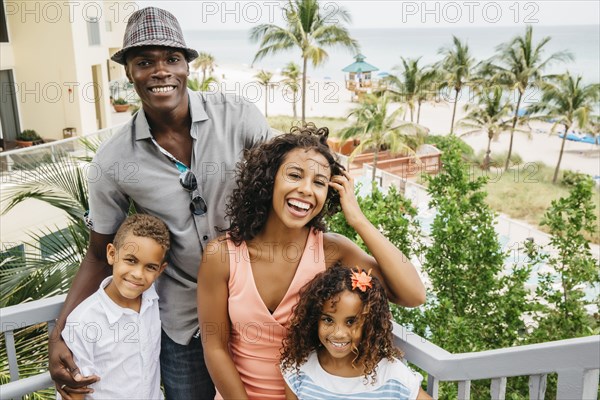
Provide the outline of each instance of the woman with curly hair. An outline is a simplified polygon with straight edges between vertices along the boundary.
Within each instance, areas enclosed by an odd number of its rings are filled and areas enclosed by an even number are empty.
[[[391,315],[387,298],[383,287],[377,278],[364,271],[354,270],[337,264],[318,275],[301,290],[300,299],[292,315],[281,356],[281,368],[286,384],[286,396],[287,400],[308,399],[326,399],[341,398],[346,399],[411,400],[432,399],[420,386],[422,376],[415,374],[395,357],[399,355],[393,343]]]
[[[246,152],[238,165],[235,189],[226,209],[231,224],[226,236],[214,240],[207,245],[198,275],[198,313],[207,366],[218,391],[217,398],[234,399],[285,399],[284,382],[279,367],[279,352],[293,306],[297,303],[299,289],[320,272],[340,261],[348,265],[357,262],[373,270],[374,275],[378,276],[392,301],[405,306],[416,306],[424,303],[425,291],[420,278],[411,262],[366,219],[355,198],[353,179],[337,162],[327,143],[328,130],[311,125],[296,128]],[[340,205],[348,222],[362,238],[373,256],[367,254],[351,241],[343,236],[324,232],[323,215],[339,211]]]

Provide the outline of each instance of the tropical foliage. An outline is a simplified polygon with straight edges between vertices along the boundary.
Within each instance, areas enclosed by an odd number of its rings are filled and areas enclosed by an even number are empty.
[[[214,70],[215,66],[216,68],[215,60],[214,56],[209,53],[205,52],[200,52],[198,57],[193,61],[192,65],[196,70],[200,69],[202,72],[202,79],[201,83],[205,81],[207,77],[207,72],[210,77]]]
[[[420,57],[415,59],[406,59],[402,56],[402,69],[398,66],[394,67],[395,70],[401,70],[401,76],[391,75],[385,78],[386,90],[393,95],[393,99],[407,104],[410,111],[410,122],[414,121],[415,101],[417,104],[417,115],[416,122],[419,123],[420,115],[420,109],[422,102],[430,98],[435,92],[432,88],[433,84],[438,77],[438,71],[434,68],[426,66],[424,67],[419,66]]]
[[[273,76],[273,73],[265,70],[260,70],[255,76],[255,77],[260,85],[265,87],[265,117],[268,117],[268,112],[269,92],[269,88],[274,85],[271,80]]]
[[[315,67],[325,62],[328,57],[325,47],[340,46],[356,53],[359,49],[357,41],[351,38],[347,28],[342,24],[350,21],[350,15],[344,8],[336,7],[334,12],[324,13],[317,0],[289,0],[285,12],[286,27],[282,27],[272,24],[262,24],[251,29],[251,40],[260,41],[260,48],[254,57],[255,62],[269,55],[296,48],[301,51],[302,63],[302,105],[301,120],[305,122],[306,108],[307,70],[309,60]]]
[[[432,341],[450,351],[456,352],[472,351],[511,346],[517,342],[519,330],[525,328],[521,316],[526,311],[525,302],[526,291],[524,285],[529,275],[528,268],[515,266],[509,274],[503,274],[506,255],[502,251],[494,225],[495,215],[485,203],[484,178],[473,179],[468,167],[462,160],[458,146],[451,144],[442,156],[443,170],[436,176],[429,178],[428,192],[431,197],[430,206],[438,210],[432,224],[430,236],[433,243],[425,251],[423,267],[432,283],[431,301],[425,306],[425,316]]]
[[[596,83],[595,84],[583,85],[581,76],[575,77],[568,73],[562,75],[554,76],[540,83],[542,90],[542,100],[528,109],[528,111],[531,115],[537,118],[551,119],[555,121],[552,130],[553,133],[557,126],[561,125],[564,129],[564,134],[562,139],[560,151],[558,160],[553,178],[553,184],[557,181],[565,145],[567,134],[575,124],[581,129],[585,129],[589,125],[590,119],[590,115],[597,103],[600,97],[600,84]]]
[[[299,66],[293,62],[289,62],[282,71],[282,74],[285,78],[281,81],[284,85],[284,93],[288,93],[291,92],[292,96],[291,100],[293,111],[293,115],[294,121],[297,117],[297,109],[298,93],[300,90],[300,84],[301,72]]]
[[[597,224],[597,217],[592,197],[597,193],[592,180],[586,176],[579,176],[574,183],[569,195],[554,201],[544,216],[542,223],[550,228],[551,238],[548,248],[542,248],[534,246],[529,247],[529,256],[539,262],[544,262],[551,267],[551,271],[541,272],[536,293],[539,304],[538,312],[533,316],[538,326],[534,332],[532,341],[556,340],[600,334],[600,320],[596,313],[595,322],[585,308],[591,305],[600,306],[600,297],[586,299],[585,288],[600,283],[597,261],[591,254],[590,246],[584,235],[593,233]]]
[[[27,199],[35,199],[44,202],[65,212],[69,222],[65,230],[56,231],[50,228],[31,234],[31,242],[28,247],[33,249],[33,254],[26,254],[25,260],[10,262],[10,268],[0,270],[0,289],[2,293],[0,307],[51,296],[66,292],[84,254],[87,248],[89,231],[83,220],[84,213],[88,208],[88,196],[86,176],[80,161],[66,156],[60,162],[39,164],[35,166],[36,172],[19,185],[6,188],[3,192],[4,213],[8,212],[14,207]],[[44,242],[46,252],[53,255],[41,258],[40,238],[50,235]]]
[[[517,36],[508,42],[500,45],[495,50],[499,53],[485,64],[483,68],[487,75],[491,76],[491,81],[500,85],[512,91],[517,89],[517,101],[514,110],[508,154],[504,168],[508,170],[513,144],[513,138],[523,97],[527,89],[541,81],[544,69],[556,61],[565,61],[573,58],[569,52],[557,52],[544,59],[543,54],[544,48],[551,38],[545,37],[537,43],[533,43],[533,27],[527,26],[524,36]]]
[[[397,246],[408,258],[417,256],[421,253],[423,244],[421,228],[417,218],[417,211],[408,198],[404,197],[393,185],[383,192],[376,184],[372,183],[369,195],[362,197],[357,195],[357,200],[367,219],[376,225],[390,242]],[[338,213],[328,218],[327,223],[329,230],[343,235],[351,239],[365,251],[369,251],[362,239],[348,223],[342,213]],[[360,192],[360,187],[355,191]]]
[[[436,66],[439,70],[441,75],[442,81],[440,88],[448,87],[454,90],[455,94],[450,132],[450,134],[454,134],[454,124],[457,106],[461,91],[465,85],[469,84],[475,61],[471,55],[467,44],[462,42],[459,38],[453,35],[453,45],[441,48],[439,52],[444,58]]]
[[[342,139],[359,138],[360,143],[351,154],[351,158],[368,149],[373,151],[372,181],[374,182],[379,152],[385,146],[393,154],[404,152],[408,154],[413,154],[418,146],[423,143],[428,130],[414,123],[398,120],[404,109],[400,108],[390,112],[390,98],[385,92],[382,96],[366,95],[362,103],[348,116],[356,118],[350,127],[342,129],[339,135]]]
[[[511,109],[511,104],[503,98],[503,92],[501,88],[497,86],[491,89],[483,88],[479,93],[477,103],[470,103],[465,106],[467,114],[462,120],[458,121],[458,126],[471,129],[461,134],[462,136],[483,130],[487,133],[488,139],[487,148],[483,162],[483,169],[487,171],[490,166],[491,143],[493,139],[497,137],[504,128],[508,126],[508,121],[507,117]]]
[[[216,78],[210,76],[200,82],[197,78],[189,78],[187,81],[187,87],[194,91],[202,91],[206,92],[213,91],[214,87],[218,82]]]

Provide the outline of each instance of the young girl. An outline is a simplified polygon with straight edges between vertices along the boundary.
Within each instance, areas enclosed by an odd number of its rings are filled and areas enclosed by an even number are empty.
[[[301,291],[300,300],[294,311],[282,352],[281,367],[286,384],[286,399],[394,399],[398,400],[431,399],[420,387],[422,376],[417,376],[395,357],[397,353],[393,343],[391,316],[386,295],[378,279],[363,271],[353,270],[338,264],[321,273]]]
[[[326,143],[328,129],[309,126],[276,137],[245,153],[244,159],[238,166],[236,187],[226,209],[231,223],[227,236],[208,242],[198,274],[198,313],[206,363],[218,393],[217,398],[234,399],[285,399],[284,384],[279,367],[279,353],[293,306],[297,303],[299,290],[318,273],[340,261],[346,264],[357,262],[373,270],[394,302],[408,307],[424,303],[425,291],[419,276],[410,261],[369,222],[361,211],[355,197],[353,180],[336,161]],[[340,204],[348,222],[363,239],[374,257],[367,254],[351,241],[343,236],[324,232],[323,217],[325,213],[338,211]]]

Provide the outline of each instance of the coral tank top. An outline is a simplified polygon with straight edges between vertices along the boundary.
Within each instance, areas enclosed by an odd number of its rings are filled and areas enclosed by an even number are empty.
[[[272,314],[262,300],[255,284],[248,249],[245,242],[238,247],[228,240],[228,246],[230,261],[229,293],[228,306],[231,324],[230,352],[249,397],[256,399],[285,399],[284,381],[279,368],[280,351],[283,339],[287,333],[286,325],[292,314],[292,308],[297,303],[299,290],[318,273],[325,270],[325,260],[323,248],[323,232],[313,230],[309,234],[302,256],[294,277],[284,297]],[[216,399],[222,398],[218,392]]]

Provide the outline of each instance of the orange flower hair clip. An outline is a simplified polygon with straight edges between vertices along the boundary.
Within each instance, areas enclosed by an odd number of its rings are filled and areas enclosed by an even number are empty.
[[[372,282],[371,284],[372,277],[370,276],[371,272],[371,268],[366,274],[364,270],[359,269],[357,272],[353,271],[351,276],[352,284],[352,290],[359,288],[363,292],[365,292],[367,288],[372,288]]]

